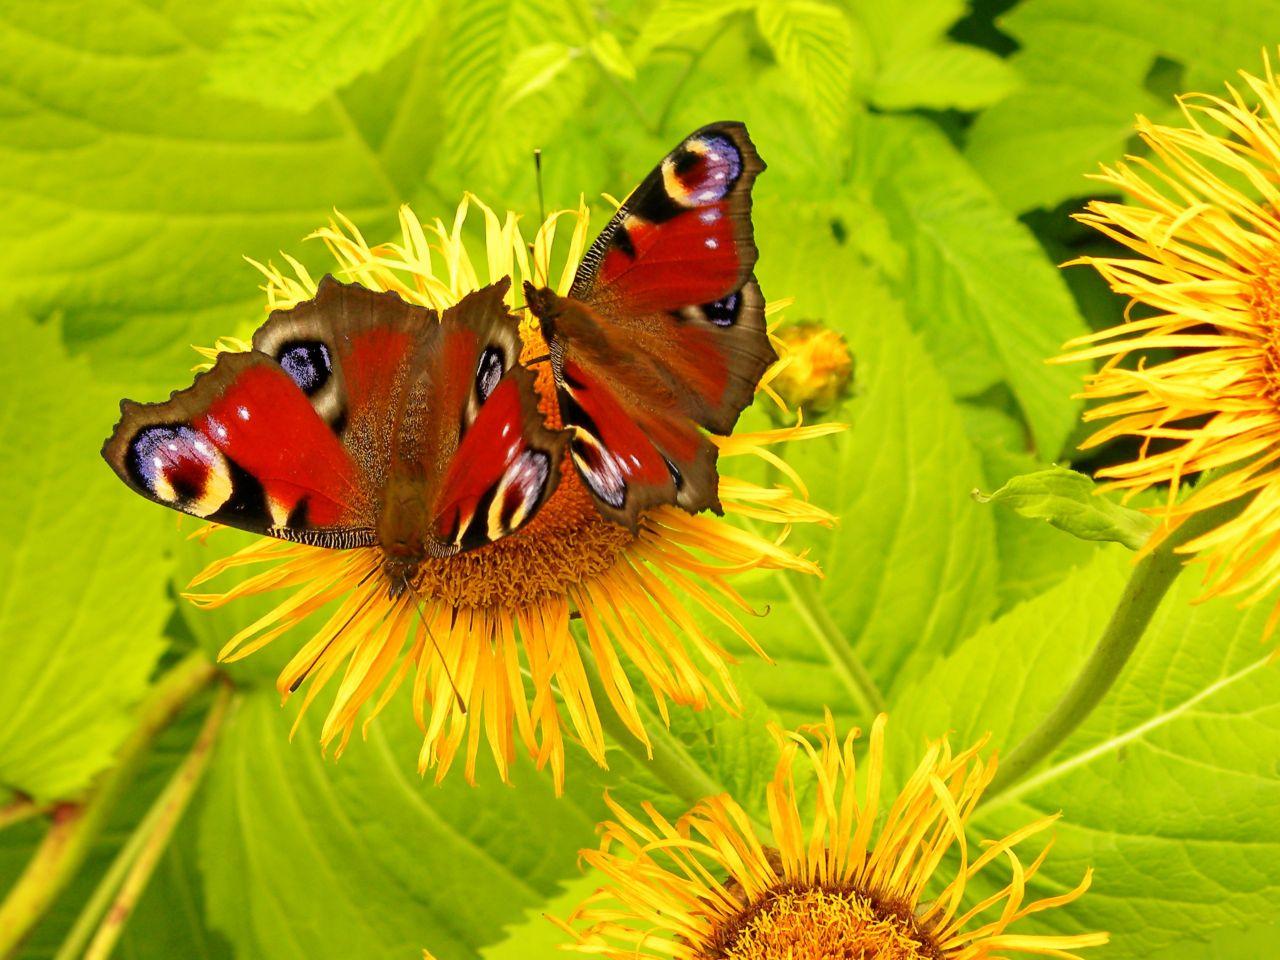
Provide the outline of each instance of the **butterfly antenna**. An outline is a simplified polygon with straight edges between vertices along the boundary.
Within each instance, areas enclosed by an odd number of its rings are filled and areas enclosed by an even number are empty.
[[[538,202],[539,220],[539,225],[545,223],[545,216],[542,175],[542,150],[539,148],[533,151],[535,170],[535,176]]]
[[[546,223],[542,175],[542,152],[540,148],[536,148],[533,152],[539,219],[533,242],[529,243],[529,250],[533,258],[533,266],[534,280],[537,285],[541,286],[546,284],[546,277],[538,279],[539,267],[537,253],[537,238],[541,235]]]
[[[407,576],[403,582],[406,590],[412,598],[415,609],[442,665],[455,697],[458,708],[463,715],[467,714],[466,704],[455,681],[443,652],[434,635],[424,611],[421,597],[414,588]]]
[[[291,694],[297,691],[301,685],[314,670],[326,653],[341,636],[359,614],[364,610],[373,594],[372,593],[361,602],[340,628],[318,653],[302,674],[290,684],[289,690]],[[355,589],[359,589],[379,570],[376,566],[357,584]]]

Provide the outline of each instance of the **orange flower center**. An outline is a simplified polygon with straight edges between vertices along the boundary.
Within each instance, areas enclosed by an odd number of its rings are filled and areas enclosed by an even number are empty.
[[[425,561],[420,568],[417,590],[425,596],[457,607],[519,607],[555,596],[563,596],[567,587],[595,578],[613,566],[635,537],[630,530],[601,517],[568,457],[562,465],[559,485],[532,521],[515,534],[476,549],[449,558]],[[554,382],[549,360],[536,365],[540,408],[549,427],[561,426]],[[548,354],[545,342],[537,332],[526,330],[522,361],[526,363]]]
[[[744,911],[714,936],[710,945],[699,953],[698,960],[940,960],[942,953],[926,932],[921,930],[909,908],[882,904],[852,889],[795,884],[773,890]]]

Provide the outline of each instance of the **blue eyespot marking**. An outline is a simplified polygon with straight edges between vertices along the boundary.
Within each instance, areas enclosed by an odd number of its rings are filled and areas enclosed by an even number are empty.
[[[490,346],[485,349],[481,355],[477,365],[476,378],[476,389],[478,397],[480,403],[484,403],[496,388],[504,372],[504,364],[502,352],[497,348]]]
[[[725,327],[732,326],[737,320],[741,305],[741,296],[739,292],[734,292],[714,302],[703,305],[702,309],[707,319],[718,326]]]
[[[283,345],[278,352],[277,361],[287,374],[303,392],[309,396],[320,390],[329,380],[332,372],[330,355],[326,345],[318,341],[293,341]]]
[[[146,489],[155,499],[205,517],[220,508],[231,495],[232,485],[226,460],[205,434],[184,424],[149,426],[138,431],[128,445],[127,467],[135,482]]]

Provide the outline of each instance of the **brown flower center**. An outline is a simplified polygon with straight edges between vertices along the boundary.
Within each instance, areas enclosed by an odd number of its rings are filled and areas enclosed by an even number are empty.
[[[612,567],[635,538],[631,531],[602,517],[575,472],[572,462],[565,458],[558,487],[529,524],[515,534],[454,557],[422,562],[416,587],[422,595],[457,607],[519,607],[564,594],[567,587],[592,579]],[[549,427],[559,427],[560,420],[550,362],[543,361],[536,369],[540,406]],[[545,344],[536,332],[526,333],[525,362],[547,355]]]
[[[909,908],[879,902],[852,889],[792,884],[772,891],[745,910],[714,937],[712,943],[699,954],[699,960],[939,960],[943,955],[926,931],[920,928]]]

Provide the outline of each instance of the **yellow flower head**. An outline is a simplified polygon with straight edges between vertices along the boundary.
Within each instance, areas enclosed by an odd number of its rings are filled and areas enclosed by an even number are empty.
[[[823,960],[834,957],[862,957],[883,960],[972,960],[1014,952],[1074,958],[1072,950],[1106,943],[1106,934],[1028,935],[1009,931],[1026,916],[1074,901],[1090,886],[1089,872],[1073,891],[1027,903],[1025,886],[1044,862],[1048,846],[1025,868],[1013,851],[1016,845],[1048,827],[1057,817],[1042,818],[976,852],[964,835],[967,822],[995,770],[995,761],[978,759],[981,743],[954,756],[946,740],[932,744],[900,794],[883,810],[880,801],[886,716],[879,716],[872,727],[861,792],[856,785],[855,730],[841,741],[829,713],[824,723],[792,732],[771,728],[781,753],[767,796],[772,841],[765,840],[744,809],[727,794],[704,800],[672,825],[648,804],[642,819],[609,801],[617,820],[604,824],[601,848],[584,852],[584,859],[607,877],[608,885],[583,903],[563,926],[576,937],[571,950],[622,960]],[[1003,888],[974,904],[962,907],[968,882],[1002,858],[1010,864],[1010,879]],[[809,815],[802,813],[804,796],[813,797]]]
[[[258,650],[317,611],[333,605],[332,614],[280,673],[277,686],[284,700],[305,683],[303,710],[337,677],[337,690],[320,738],[342,750],[361,716],[366,726],[406,682],[424,737],[418,765],[442,778],[465,742],[466,776],[471,779],[481,740],[486,741],[504,778],[519,743],[563,784],[565,728],[603,766],[602,695],[636,738],[646,741],[638,700],[623,664],[629,663],[644,678],[665,718],[668,701],[702,709],[710,700],[731,707],[738,701],[726,667],[730,657],[693,613],[700,609],[758,651],[735,611],[751,611],[727,581],[736,573],[763,567],[818,573],[813,563],[786,550],[781,541],[792,523],[829,523],[829,515],[804,501],[799,480],[767,447],[829,433],[836,427],[794,428],[716,438],[722,462],[750,454],[782,466],[795,489],[721,477],[719,491],[725,512],[777,530],[769,537],[708,515],[692,516],[674,507],[651,511],[635,533],[602,518],[572,470],[565,470],[559,486],[535,519],[515,534],[461,555],[424,562],[415,591],[424,601],[420,612],[409,593],[392,598],[374,571],[382,561],[377,547],[337,551],[266,539],[210,566],[192,582],[194,589],[234,567],[254,567],[258,573],[220,592],[192,592],[186,596],[201,607],[216,607],[253,594],[280,591],[280,605],[230,639],[220,657],[232,661]],[[557,212],[538,228],[531,254],[513,213],[503,219],[473,198],[465,198],[452,223],[423,224],[404,207],[399,242],[369,246],[352,223],[341,218],[316,234],[333,252],[338,276],[440,311],[483,284],[462,237],[470,212],[477,208],[484,218],[487,277],[546,282],[558,224],[568,222],[572,233],[558,289],[566,293],[587,238],[588,209]],[[291,273],[264,266],[268,309],[288,308],[315,295],[316,283],[304,267],[287,257]],[[551,372],[545,363],[537,376],[542,408],[552,425],[558,424]],[[533,320],[522,324],[526,360],[547,353]],[[569,627],[572,619],[582,619],[581,641]]]
[[[1199,554],[1208,563],[1207,596],[1236,595],[1252,603],[1280,585],[1280,316],[1280,92],[1268,61],[1263,78],[1242,74],[1244,90],[1229,88],[1227,98],[1194,93],[1181,98],[1183,121],[1179,126],[1158,125],[1140,117],[1135,128],[1152,152],[1104,170],[1097,179],[1129,197],[1125,202],[1095,201],[1077,218],[1131,249],[1137,256],[1082,258],[1131,301],[1126,322],[1071,342],[1066,360],[1103,359],[1101,369],[1087,377],[1083,396],[1097,402],[1085,417],[1109,422],[1088,439],[1086,448],[1126,435],[1140,440],[1134,460],[1098,471],[1110,484],[1136,493],[1157,484],[1169,483],[1168,501],[1150,510],[1164,521],[1147,546],[1153,548],[1193,514],[1253,494],[1237,517],[1178,547],[1181,552]],[[1185,476],[1213,470],[1212,477],[1179,503],[1179,487]]]
[[[845,338],[837,331],[816,320],[805,320],[780,328],[775,336],[781,347],[782,360],[769,385],[787,406],[800,411],[806,416],[822,416],[832,412],[851,395],[854,375],[854,363]]]

